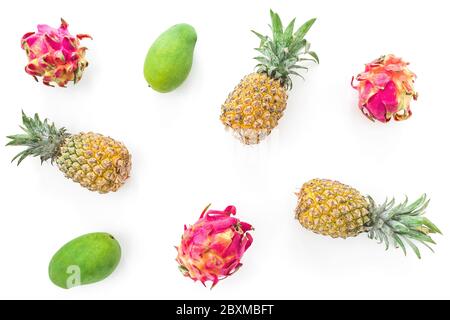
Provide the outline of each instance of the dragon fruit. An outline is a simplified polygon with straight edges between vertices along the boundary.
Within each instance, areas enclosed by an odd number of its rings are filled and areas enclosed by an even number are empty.
[[[393,117],[395,121],[407,120],[412,114],[410,107],[411,99],[417,100],[418,96],[414,89],[414,83],[417,76],[408,69],[408,63],[393,55],[386,55],[366,65],[365,71],[357,76],[356,79],[359,83],[354,86],[354,77],[352,81],[352,86],[359,91],[359,107],[364,114],[372,121],[377,120],[384,123],[389,122]]]
[[[68,24],[61,18],[61,26],[57,29],[51,27],[47,25],[37,25],[37,32],[31,32],[26,34],[22,37],[21,46],[25,50],[28,57],[28,63],[24,70],[36,79],[41,76],[45,85],[52,86],[55,84],[61,87],[65,87],[70,80],[76,83],[80,80],[84,71],[88,64],[85,58],[85,53],[87,48],[80,46],[80,40],[87,38],[93,39],[89,35],[83,34],[79,34],[73,37],[68,30]]]
[[[243,222],[232,216],[236,214],[236,208],[232,206],[227,207],[224,211],[208,210],[209,206],[203,211],[198,221],[193,226],[185,227],[184,233],[182,237],[181,245],[177,248],[178,252],[177,261],[179,264],[179,268],[183,275],[190,278],[195,281],[200,281],[204,286],[207,281],[212,282],[212,289],[220,281],[236,272],[242,265],[240,261],[247,249],[251,246],[253,239],[249,232],[254,229],[250,224]]]

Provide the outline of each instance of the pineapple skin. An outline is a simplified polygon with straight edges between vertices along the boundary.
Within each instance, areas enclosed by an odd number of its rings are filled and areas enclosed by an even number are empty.
[[[298,195],[298,204],[296,210],[296,217],[302,226],[318,234],[335,238],[343,238],[354,237],[369,230],[368,226],[371,222],[369,207],[369,202],[355,189],[336,181],[318,179],[314,179],[304,184]]]
[[[59,169],[64,173],[66,177],[78,183],[89,190],[101,193],[115,192],[123,185],[126,179],[130,176],[131,166],[131,156],[127,149],[122,143],[118,142],[111,138],[99,134],[91,133],[81,133],[67,137],[60,149],[60,155],[55,159]]]
[[[233,91],[222,106],[220,119],[225,126],[233,131],[236,137],[240,139],[245,145],[257,144],[263,139],[270,134],[272,130],[276,127],[287,105],[288,95],[285,87],[280,80],[273,79],[265,73],[252,73],[243,78]]]

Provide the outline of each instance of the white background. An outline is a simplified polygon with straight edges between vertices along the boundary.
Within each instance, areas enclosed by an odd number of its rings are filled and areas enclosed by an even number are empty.
[[[20,110],[47,117],[74,133],[89,130],[109,135],[125,143],[133,155],[132,177],[118,193],[105,195],[92,193],[65,179],[56,167],[29,158],[18,168],[9,161],[21,149],[1,147],[0,156],[1,197],[0,212],[0,298],[92,299],[97,298],[194,299],[449,298],[450,238],[438,236],[435,255],[423,248],[423,260],[418,260],[412,252],[405,258],[400,250],[388,251],[363,236],[347,240],[334,240],[307,232],[294,219],[295,193],[305,181],[315,177],[336,179],[351,185],[383,202],[385,196],[417,197],[425,191],[432,199],[427,215],[448,235],[450,231],[449,197],[448,104],[448,41],[446,34],[450,27],[445,1],[196,1],[68,1],[10,1],[0,9],[0,28],[2,37],[0,91],[0,137],[19,132]],[[243,76],[253,70],[257,38],[249,32],[251,28],[267,34],[270,8],[278,11],[285,22],[296,16],[299,24],[313,17],[319,18],[307,37],[321,58],[321,64],[311,68],[306,81],[295,79],[285,116],[271,136],[258,146],[246,147],[226,132],[218,119],[222,102]],[[204,207],[211,202],[217,210],[234,203],[241,219],[253,224],[255,242],[245,255],[242,269],[211,291],[181,275],[174,260],[183,225],[195,222]],[[364,64],[385,53],[394,53],[411,62],[411,69],[418,74],[417,89],[421,93],[419,101],[413,104],[413,117],[404,123],[374,124],[367,120],[357,109],[357,93],[349,86],[352,76],[363,70]],[[95,40],[84,40],[90,65],[80,83],[65,89],[45,87],[24,72],[26,57],[20,46],[21,36],[42,22],[58,27],[60,16],[69,21],[71,33],[90,33]],[[105,230],[119,238],[123,251],[122,263],[111,277],[100,283],[70,290],[59,289],[48,280],[47,267],[52,255],[66,242],[81,234]],[[198,31],[198,40],[192,72],[186,83],[173,93],[161,95],[148,88],[142,74],[144,58],[153,40],[168,27],[179,22],[190,22]]]

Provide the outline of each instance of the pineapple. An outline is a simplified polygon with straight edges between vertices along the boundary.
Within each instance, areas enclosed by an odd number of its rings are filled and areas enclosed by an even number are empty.
[[[231,129],[239,140],[246,145],[257,144],[268,135],[278,124],[287,105],[288,91],[292,89],[291,75],[296,75],[302,77],[296,70],[308,68],[299,64],[306,61],[319,62],[317,54],[310,50],[310,43],[303,39],[314,23],[316,19],[311,19],[294,32],[295,19],[284,29],[279,15],[271,11],[272,28],[273,34],[272,38],[253,31],[252,32],[261,40],[260,47],[256,49],[260,54],[256,59],[258,63],[256,72],[244,77],[222,106],[220,119],[227,129]]]
[[[37,114],[32,118],[27,116],[22,111],[23,130],[25,134],[12,135],[7,137],[10,141],[7,146],[24,146],[28,147],[14,157],[13,162],[18,158],[18,166],[27,156],[40,157],[41,163],[50,160],[53,165],[55,161],[59,169],[64,173],[66,177],[78,183],[89,190],[101,193],[115,192],[121,187],[130,175],[131,165],[131,155],[123,144],[112,139],[96,133],[81,133],[73,135],[68,133],[65,128],[58,129],[54,124],[50,124],[47,119],[42,122]]]
[[[406,255],[406,245],[410,246],[418,257],[421,258],[420,251],[413,241],[417,241],[432,250],[429,244],[436,244],[429,235],[442,232],[429,220],[424,215],[429,202],[424,194],[418,200],[408,205],[408,198],[402,203],[395,206],[395,198],[378,207],[370,196],[364,197],[355,189],[336,181],[315,179],[304,184],[298,195],[298,205],[296,209],[296,217],[303,227],[321,235],[342,238],[355,237],[362,233],[368,233],[370,239],[374,239],[386,245],[387,251],[392,243],[397,248],[401,248]]]

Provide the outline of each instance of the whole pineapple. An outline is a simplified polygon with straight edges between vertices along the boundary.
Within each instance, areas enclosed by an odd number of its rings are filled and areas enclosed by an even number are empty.
[[[101,193],[115,192],[121,187],[130,175],[131,165],[131,155],[123,144],[112,139],[96,133],[81,133],[73,135],[66,132],[65,128],[58,129],[54,124],[50,124],[47,119],[42,122],[37,114],[32,118],[27,116],[22,111],[23,130],[25,134],[12,135],[7,137],[10,141],[7,146],[26,146],[27,148],[15,156],[12,161],[18,160],[18,166],[27,156],[40,157],[41,163],[50,159],[52,165],[55,161],[59,169],[69,178],[87,189]]]
[[[232,129],[235,135],[246,145],[257,144],[268,135],[278,124],[287,105],[288,91],[292,89],[291,75],[297,75],[303,78],[296,70],[302,69],[307,70],[305,66],[300,65],[301,62],[308,61],[319,62],[317,54],[310,50],[310,45],[304,38],[314,23],[316,19],[311,19],[294,32],[295,19],[284,29],[279,15],[271,11],[272,28],[273,34],[272,38],[265,36],[253,31],[261,41],[260,47],[256,49],[260,54],[256,59],[259,63],[257,67],[257,72],[244,77],[222,106],[220,119],[226,127]]]
[[[429,203],[425,194],[409,205],[407,199],[402,203],[395,206],[395,199],[378,206],[370,196],[364,197],[356,190],[351,187],[336,181],[315,179],[304,184],[298,195],[298,205],[296,209],[296,217],[303,227],[319,234],[336,238],[342,238],[355,237],[362,233],[368,233],[370,239],[374,239],[386,244],[386,251],[392,243],[397,248],[402,248],[406,255],[406,245],[410,246],[420,259],[420,251],[413,241],[421,243],[432,250],[429,244],[436,244],[429,235],[441,232],[431,221],[424,217],[425,211]]]

